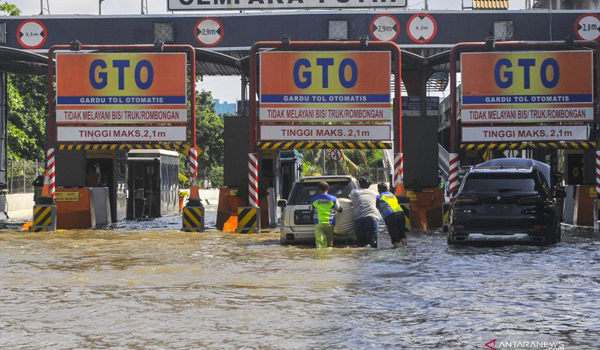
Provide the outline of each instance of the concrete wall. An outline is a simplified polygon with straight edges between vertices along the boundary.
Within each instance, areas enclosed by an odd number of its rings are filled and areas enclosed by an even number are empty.
[[[34,204],[33,197],[33,193],[27,193],[23,194],[14,194],[6,195],[7,209],[8,216],[10,220],[31,220],[33,215],[33,208]]]

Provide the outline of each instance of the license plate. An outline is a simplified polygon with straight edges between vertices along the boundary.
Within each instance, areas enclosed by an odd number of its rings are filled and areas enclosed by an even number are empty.
[[[487,205],[487,214],[510,214],[512,211],[512,205],[510,204],[489,204],[491,205]]]
[[[313,214],[312,210],[296,210],[294,214],[294,220],[295,224],[314,224]]]

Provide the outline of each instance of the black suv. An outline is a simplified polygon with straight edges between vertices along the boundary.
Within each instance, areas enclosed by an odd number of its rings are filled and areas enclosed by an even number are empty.
[[[451,201],[451,220],[448,235],[448,244],[458,243],[463,244],[517,243],[522,244],[552,244],[561,240],[561,210],[554,198],[566,196],[563,190],[551,191],[550,167],[546,164],[531,159],[505,158],[482,163],[471,168],[465,176],[457,194]]]

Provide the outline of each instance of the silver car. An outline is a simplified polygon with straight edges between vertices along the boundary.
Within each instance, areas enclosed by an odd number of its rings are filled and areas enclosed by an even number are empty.
[[[350,242],[355,241],[354,227],[353,224],[354,217],[351,202],[349,198],[351,190],[359,188],[357,180],[351,176],[341,175],[336,175],[332,176],[317,176],[305,177],[294,183],[287,201],[283,200],[279,201],[279,206],[283,208],[280,238],[281,244],[306,244],[315,242],[315,227],[312,208],[310,204],[311,200],[317,193],[317,186],[319,182],[324,181],[330,185],[329,194],[338,197],[340,204],[343,209],[342,213],[336,213],[336,223],[334,233],[334,242]]]

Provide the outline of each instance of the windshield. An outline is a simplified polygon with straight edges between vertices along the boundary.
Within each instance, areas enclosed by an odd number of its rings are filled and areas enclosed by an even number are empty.
[[[468,175],[461,192],[466,193],[477,193],[484,192],[488,193],[492,192],[497,193],[522,192],[536,192],[535,183],[531,173],[520,173],[514,174],[510,173],[472,173]]]
[[[312,198],[317,195],[317,188],[318,182],[296,182],[289,197],[288,205],[300,205],[309,204]],[[335,182],[328,182],[330,187],[329,194],[340,198],[349,198],[350,193],[353,188],[350,181],[337,181]]]

